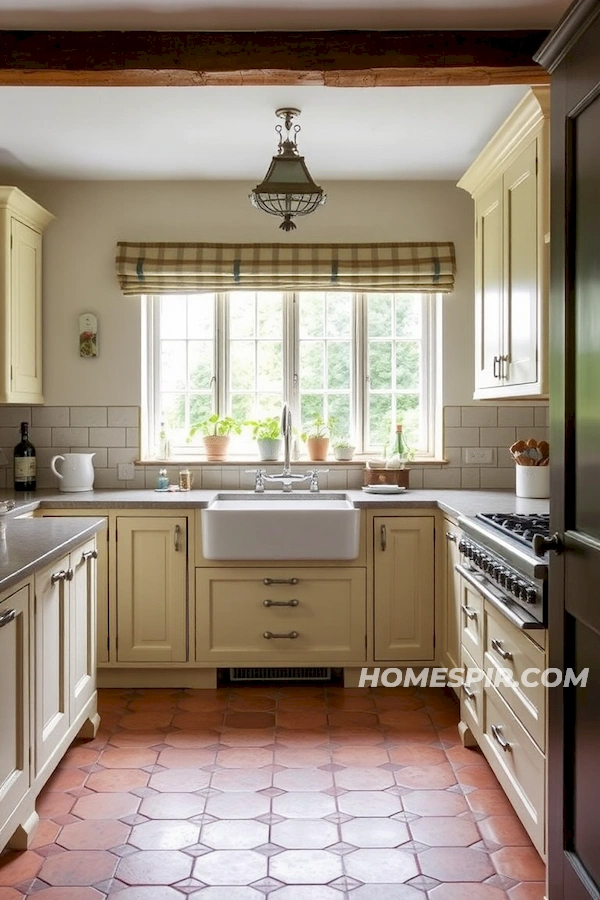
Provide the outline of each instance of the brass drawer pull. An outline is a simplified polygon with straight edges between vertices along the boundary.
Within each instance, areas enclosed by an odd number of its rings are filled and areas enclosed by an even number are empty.
[[[381,550],[385,552],[387,545],[387,529],[384,523],[381,527],[380,536],[380,540]]]
[[[292,631],[288,633],[275,633],[268,631],[263,632],[263,637],[268,640],[273,639],[296,639],[299,637],[299,633],[296,631]]]
[[[472,609],[466,605],[462,603],[462,610],[465,615],[469,620],[473,620],[477,619],[477,611]]]
[[[502,727],[497,725],[493,724],[491,726],[491,731],[494,738],[501,747],[505,752],[512,750],[511,744],[504,738],[502,734]]]
[[[91,559],[98,559],[98,553],[96,549],[88,551],[82,552],[81,563]]]
[[[299,600],[295,598],[287,601],[278,601],[267,599],[263,600],[263,605],[268,608],[273,606],[286,607],[297,607],[299,604]]]
[[[263,581],[264,585],[268,586],[276,584],[297,585],[299,581],[299,578],[282,579],[264,578]]]
[[[445,535],[448,540],[456,543],[457,539],[457,537],[455,533],[450,532],[446,532]]]
[[[462,686],[465,694],[466,696],[469,700],[473,700],[477,697],[475,693],[471,688],[466,685],[468,684],[463,684]]]
[[[15,619],[17,614],[15,609],[11,609],[0,615],[0,628],[8,624]]]
[[[179,524],[176,524],[174,530],[174,548],[177,553],[180,549],[180,538],[181,528]]]
[[[491,645],[492,649],[496,651],[501,658],[505,660],[513,660],[513,655],[511,652],[504,649],[500,641],[496,639],[491,639]]]

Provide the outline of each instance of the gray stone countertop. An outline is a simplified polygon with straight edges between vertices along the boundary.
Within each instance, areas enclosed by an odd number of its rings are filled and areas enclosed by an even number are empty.
[[[35,570],[61,557],[105,527],[105,520],[91,517],[63,518],[46,518],[19,520],[13,517],[7,517],[6,528],[0,522],[0,593],[4,592],[32,574]]]
[[[324,491],[328,496],[334,493],[346,496],[353,501],[358,508],[387,510],[391,509],[438,508],[453,517],[474,515],[479,512],[530,513],[549,512],[549,500],[531,500],[519,498],[511,491],[461,490],[437,490],[411,489],[399,495],[378,495],[366,493],[360,490]],[[39,508],[72,509],[134,509],[138,508],[159,509],[195,509],[205,507],[218,494],[248,494],[253,492],[234,490],[225,491],[216,489],[158,493],[150,490],[99,490],[87,492],[69,493],[54,491],[37,491],[29,495],[18,494],[8,491],[0,491],[0,499],[15,499],[18,504],[11,517]],[[263,496],[268,497],[282,491],[267,491]],[[305,490],[295,494],[307,494]]]

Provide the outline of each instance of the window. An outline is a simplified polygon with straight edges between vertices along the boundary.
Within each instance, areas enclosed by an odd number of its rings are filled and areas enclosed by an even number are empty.
[[[165,421],[175,455],[197,454],[200,446],[186,442],[191,425],[215,412],[242,420],[278,415],[285,398],[291,405],[294,425],[300,430],[315,416],[334,422],[334,434],[351,437],[358,452],[381,455],[398,421],[404,423],[408,444],[420,455],[434,455],[433,410],[435,296],[418,294],[359,294],[336,292],[237,292],[220,294],[168,295],[148,298],[148,452],[153,453],[161,421]],[[234,453],[255,455],[248,436],[237,438]]]

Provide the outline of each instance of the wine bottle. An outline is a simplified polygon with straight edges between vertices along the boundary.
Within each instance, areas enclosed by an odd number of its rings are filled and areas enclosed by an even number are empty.
[[[399,423],[396,427],[396,432],[395,439],[391,454],[386,458],[385,469],[404,469],[411,456],[411,453],[403,434],[403,426]]]
[[[32,491],[36,489],[36,451],[28,436],[28,422],[22,422],[20,426],[21,436],[20,442],[15,446],[13,455],[14,465],[14,491]]]

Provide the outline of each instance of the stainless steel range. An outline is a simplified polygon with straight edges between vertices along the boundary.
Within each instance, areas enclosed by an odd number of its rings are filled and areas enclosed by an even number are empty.
[[[459,524],[463,533],[459,546],[461,562],[456,569],[466,581],[520,629],[538,629],[547,627],[547,593],[548,559],[544,542],[549,536],[549,516],[545,514],[480,514],[475,517],[460,517]]]

